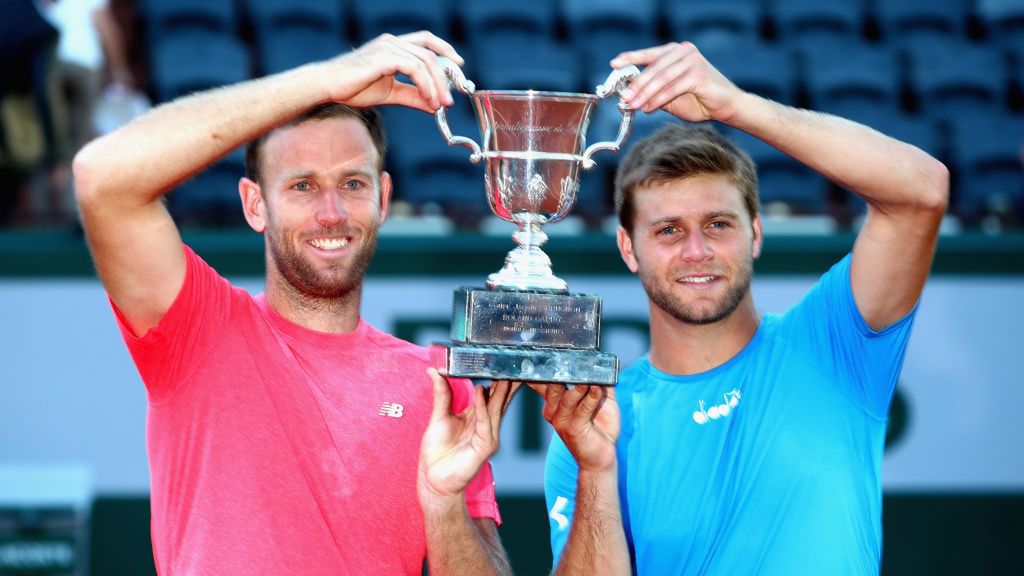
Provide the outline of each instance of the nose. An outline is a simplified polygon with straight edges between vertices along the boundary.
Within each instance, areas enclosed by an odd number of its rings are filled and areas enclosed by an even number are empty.
[[[709,259],[714,256],[714,251],[703,234],[699,233],[692,233],[685,238],[682,250],[681,257],[688,262],[701,262]]]
[[[347,220],[348,216],[341,198],[332,191],[325,191],[320,199],[318,203],[316,217],[318,223],[322,226],[332,226],[342,223]]]

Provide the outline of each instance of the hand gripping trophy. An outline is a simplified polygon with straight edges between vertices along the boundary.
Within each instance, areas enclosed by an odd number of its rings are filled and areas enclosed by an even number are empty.
[[[594,295],[569,293],[566,282],[552,274],[550,258],[539,247],[548,239],[541,226],[565,218],[575,202],[581,168],[593,167],[592,155],[601,150],[618,151],[630,130],[634,112],[620,99],[618,106],[622,119],[616,141],[586,145],[586,130],[600,100],[617,94],[640,72],[634,65],[614,71],[594,94],[534,91],[478,91],[454,63],[442,57],[441,64],[452,87],[471,97],[484,146],[467,137],[452,135],[443,106],[436,113],[438,125],[449,145],[462,145],[472,149],[471,162],[486,161],[485,184],[489,206],[497,216],[519,226],[513,237],[517,247],[508,254],[503,269],[489,276],[484,287],[463,287],[455,290],[450,344],[445,343],[448,374],[459,377],[611,385],[617,381],[618,359],[613,354],[599,351],[601,299]]]

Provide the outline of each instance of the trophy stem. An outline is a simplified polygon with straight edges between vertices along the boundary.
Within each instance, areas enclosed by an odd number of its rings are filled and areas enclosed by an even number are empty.
[[[541,228],[544,220],[526,217],[514,220],[519,227],[512,237],[518,246],[507,254],[504,267],[498,272],[488,276],[486,287],[493,289],[539,290],[567,292],[567,282],[553,275],[550,258],[539,248],[548,238]]]

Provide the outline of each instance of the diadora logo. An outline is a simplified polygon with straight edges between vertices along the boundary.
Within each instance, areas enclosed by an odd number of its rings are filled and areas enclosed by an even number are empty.
[[[386,416],[394,418],[399,418],[403,416],[404,408],[402,404],[387,402],[382,403],[382,404],[378,414],[382,416]]]
[[[724,403],[714,405],[707,409],[703,400],[699,400],[699,409],[693,413],[693,418],[696,423],[700,425],[704,425],[710,420],[716,420],[721,418],[730,416],[732,412],[738,405],[741,395],[738,390],[734,389],[724,394]]]

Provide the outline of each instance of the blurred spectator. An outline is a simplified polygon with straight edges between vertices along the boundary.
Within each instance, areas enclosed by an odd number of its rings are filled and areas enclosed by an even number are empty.
[[[122,31],[110,8],[108,0],[43,0],[38,4],[43,13],[60,34],[52,80],[57,86],[51,94],[56,100],[53,123],[54,133],[52,164],[48,186],[47,219],[55,223],[66,223],[74,213],[74,201],[70,189],[70,160],[81,147],[95,136],[94,120],[97,104],[104,98],[115,102],[134,91],[135,81],[129,68]]]
[[[0,47],[0,224],[10,223],[26,202],[30,175],[42,165],[46,157],[47,145],[46,117],[44,89],[47,63],[56,41],[57,31],[42,18],[31,0],[0,0]]]

